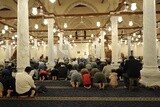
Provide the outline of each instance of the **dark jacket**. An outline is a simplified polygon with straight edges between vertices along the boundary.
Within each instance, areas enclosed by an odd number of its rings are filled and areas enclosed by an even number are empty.
[[[140,71],[142,67],[142,65],[138,60],[134,59],[134,56],[133,58],[129,58],[129,60],[126,60],[124,67],[124,70],[128,77],[135,78],[140,78]]]

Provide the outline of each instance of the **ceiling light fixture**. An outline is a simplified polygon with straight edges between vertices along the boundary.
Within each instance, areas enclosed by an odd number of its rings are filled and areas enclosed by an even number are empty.
[[[64,28],[67,28],[68,27],[66,22],[65,24],[64,22]]]
[[[135,3],[131,3],[131,10],[134,11],[137,9],[137,4]]]
[[[33,7],[32,9],[32,13],[33,15],[37,15],[38,13],[38,11],[36,7]]]
[[[58,30],[56,28],[53,28],[53,33],[54,33]]]
[[[69,38],[72,38],[72,35],[70,33]]]
[[[129,21],[129,26],[133,26],[133,22],[131,21]]]
[[[6,31],[10,28],[6,25],[5,24],[4,28]]]
[[[108,30],[110,32],[112,30],[110,26],[109,25]]]
[[[118,18],[118,22],[121,23],[123,20],[122,16],[119,16]]]
[[[81,16],[81,20],[80,23],[84,23],[83,20],[83,16]]]
[[[46,19],[44,19],[43,22],[44,25],[47,25],[48,24],[48,20]]]
[[[49,0],[51,3],[55,3],[57,1],[55,0]]]
[[[97,27],[101,27],[99,26],[101,25],[99,21],[96,23]]]
[[[94,36],[92,33],[91,35],[92,39]]]
[[[5,34],[6,31],[3,29],[2,30],[2,34]]]
[[[35,24],[34,28],[35,26],[35,29],[37,29],[39,28],[38,24]]]

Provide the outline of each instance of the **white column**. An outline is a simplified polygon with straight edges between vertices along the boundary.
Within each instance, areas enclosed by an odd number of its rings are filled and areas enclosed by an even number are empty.
[[[59,58],[62,59],[63,59],[63,32],[60,32],[59,37],[60,41],[59,39]]]
[[[100,51],[100,47],[99,44],[100,46],[99,42],[99,38],[96,38],[96,58],[100,58],[99,51]]]
[[[54,37],[53,30],[53,26],[55,22],[55,20],[53,19],[48,19],[48,68],[53,68],[54,66],[54,56],[55,58],[54,53],[54,48],[53,50],[54,46]]]
[[[61,46],[59,47],[62,52],[63,46],[63,32],[61,32],[60,35],[60,44],[59,45]]]
[[[43,47],[43,55],[46,56],[47,56],[46,53],[46,49],[47,45],[46,42],[44,42]]]
[[[118,16],[112,16],[110,20],[111,20],[111,24],[112,32],[111,31],[112,37],[112,64],[116,69],[119,65],[118,64],[118,47],[117,49],[118,45]]]
[[[140,82],[144,85],[149,87],[152,86],[160,86],[160,74],[157,63],[157,59],[156,44],[156,7],[155,0],[143,0],[143,40],[144,44],[143,51],[143,61],[144,63],[143,68],[141,72],[141,78]],[[148,14],[149,13],[151,14]]]
[[[36,58],[36,61],[39,57],[38,56],[38,44],[37,46],[38,42],[37,44],[37,39],[34,39],[34,56],[33,54],[35,60]]]
[[[18,5],[17,10],[18,8],[17,15],[18,15],[17,18],[18,16],[17,24],[18,22],[17,27],[18,34],[17,41],[17,66],[18,72],[20,72],[24,71],[24,69],[25,67],[30,65],[29,49],[29,21],[28,16],[29,18],[28,13],[28,0],[18,0]]]
[[[10,50],[9,45],[9,40],[5,40],[6,45],[5,56],[5,60],[8,61],[9,61],[10,57],[9,55],[10,55],[9,51],[10,53],[9,48]]]
[[[105,41],[104,40],[105,32],[104,31],[100,31],[101,39],[101,61],[105,61],[105,56],[104,43]]]
[[[131,56],[131,36],[129,36],[127,37],[128,43],[128,57]]]
[[[138,57],[137,50],[137,43],[134,43],[134,56]]]

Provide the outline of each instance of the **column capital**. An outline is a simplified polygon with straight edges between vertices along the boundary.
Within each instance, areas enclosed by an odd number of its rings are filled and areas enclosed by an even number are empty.
[[[101,30],[100,33],[100,35],[105,35],[107,33],[103,30]]]
[[[47,19],[49,23],[49,21],[54,24],[55,23],[55,19],[53,18],[49,18]]]
[[[118,22],[118,16],[111,16],[110,21],[113,22]]]

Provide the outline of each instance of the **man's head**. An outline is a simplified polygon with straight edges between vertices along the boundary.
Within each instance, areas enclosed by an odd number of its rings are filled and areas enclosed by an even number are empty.
[[[25,68],[25,72],[30,73],[32,69],[30,66],[28,66]]]

